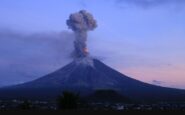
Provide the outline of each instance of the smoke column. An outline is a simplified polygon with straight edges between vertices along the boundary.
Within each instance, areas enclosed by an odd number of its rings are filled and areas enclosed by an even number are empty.
[[[86,43],[87,39],[87,32],[91,30],[94,30],[97,26],[96,20],[95,20],[91,14],[84,10],[82,10],[76,13],[74,13],[70,15],[68,20],[66,21],[66,25],[67,24],[69,28],[73,30],[75,34],[75,38],[76,38],[74,42],[75,52],[74,50],[75,55],[74,53],[75,58],[82,58],[88,56],[88,51]]]

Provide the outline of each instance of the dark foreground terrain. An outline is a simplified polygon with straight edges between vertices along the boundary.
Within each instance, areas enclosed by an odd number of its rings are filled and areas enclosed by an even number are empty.
[[[130,103],[116,103],[102,102],[104,103],[98,102],[93,102],[89,103],[78,103],[77,109],[76,107],[75,110],[108,110],[125,111],[134,111],[132,110],[141,111],[174,111],[178,110],[183,111],[185,112],[185,103],[162,103],[164,102],[158,103],[136,103],[138,104]],[[62,110],[62,108],[58,108],[57,102],[43,101],[28,101],[30,100],[24,101],[20,100],[16,100],[2,101],[1,99],[0,104],[0,111],[5,110]],[[70,109],[69,107],[68,109]]]
[[[179,110],[185,112],[185,102],[178,102],[180,101],[174,102],[168,102],[164,101],[156,102],[142,102],[134,101],[127,97],[123,96],[116,92],[112,90],[97,90],[96,92],[90,95],[85,97],[81,97],[79,94],[70,92],[69,91],[65,91],[60,95],[55,98],[55,100],[33,100],[25,99],[0,100],[0,111],[5,110],[78,110],[82,111],[86,110],[90,111],[103,110],[107,111],[111,110],[116,111],[175,111]]]

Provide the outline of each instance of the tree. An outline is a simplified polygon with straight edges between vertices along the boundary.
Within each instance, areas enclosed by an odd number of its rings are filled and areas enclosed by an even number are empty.
[[[71,93],[73,92],[64,91],[62,95],[59,96],[57,100],[58,108],[59,109],[65,110],[68,109],[76,109],[78,107],[79,95],[77,94]]]
[[[19,107],[20,109],[27,110],[31,109],[31,103],[29,101],[25,100],[26,101],[22,101],[24,102],[20,104]]]

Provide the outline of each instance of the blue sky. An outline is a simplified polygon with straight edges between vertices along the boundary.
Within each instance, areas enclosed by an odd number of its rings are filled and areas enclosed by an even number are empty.
[[[0,3],[0,86],[25,82],[34,79],[51,72],[70,62],[72,59],[69,58],[73,48],[72,42],[74,38],[71,34],[71,30],[68,29],[65,22],[69,15],[82,9],[85,9],[93,14],[98,23],[98,28],[91,32],[89,32],[88,45],[91,55],[101,60],[108,65],[125,74],[136,79],[158,85],[180,88],[185,88],[185,62],[184,64],[185,55],[184,51],[185,47],[185,1],[181,0],[67,0],[20,0],[16,1],[10,0],[1,0]]]

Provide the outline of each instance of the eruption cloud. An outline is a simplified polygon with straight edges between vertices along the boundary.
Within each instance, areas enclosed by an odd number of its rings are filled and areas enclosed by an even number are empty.
[[[74,13],[70,15],[68,20],[66,21],[66,25],[67,24],[69,28],[73,30],[75,34],[75,38],[76,38],[74,42],[74,47],[75,49],[74,54],[75,58],[81,58],[85,57],[89,55],[86,43],[87,39],[87,32],[93,30],[97,27],[97,23],[96,21],[91,14],[84,10],[82,10],[76,13]]]

